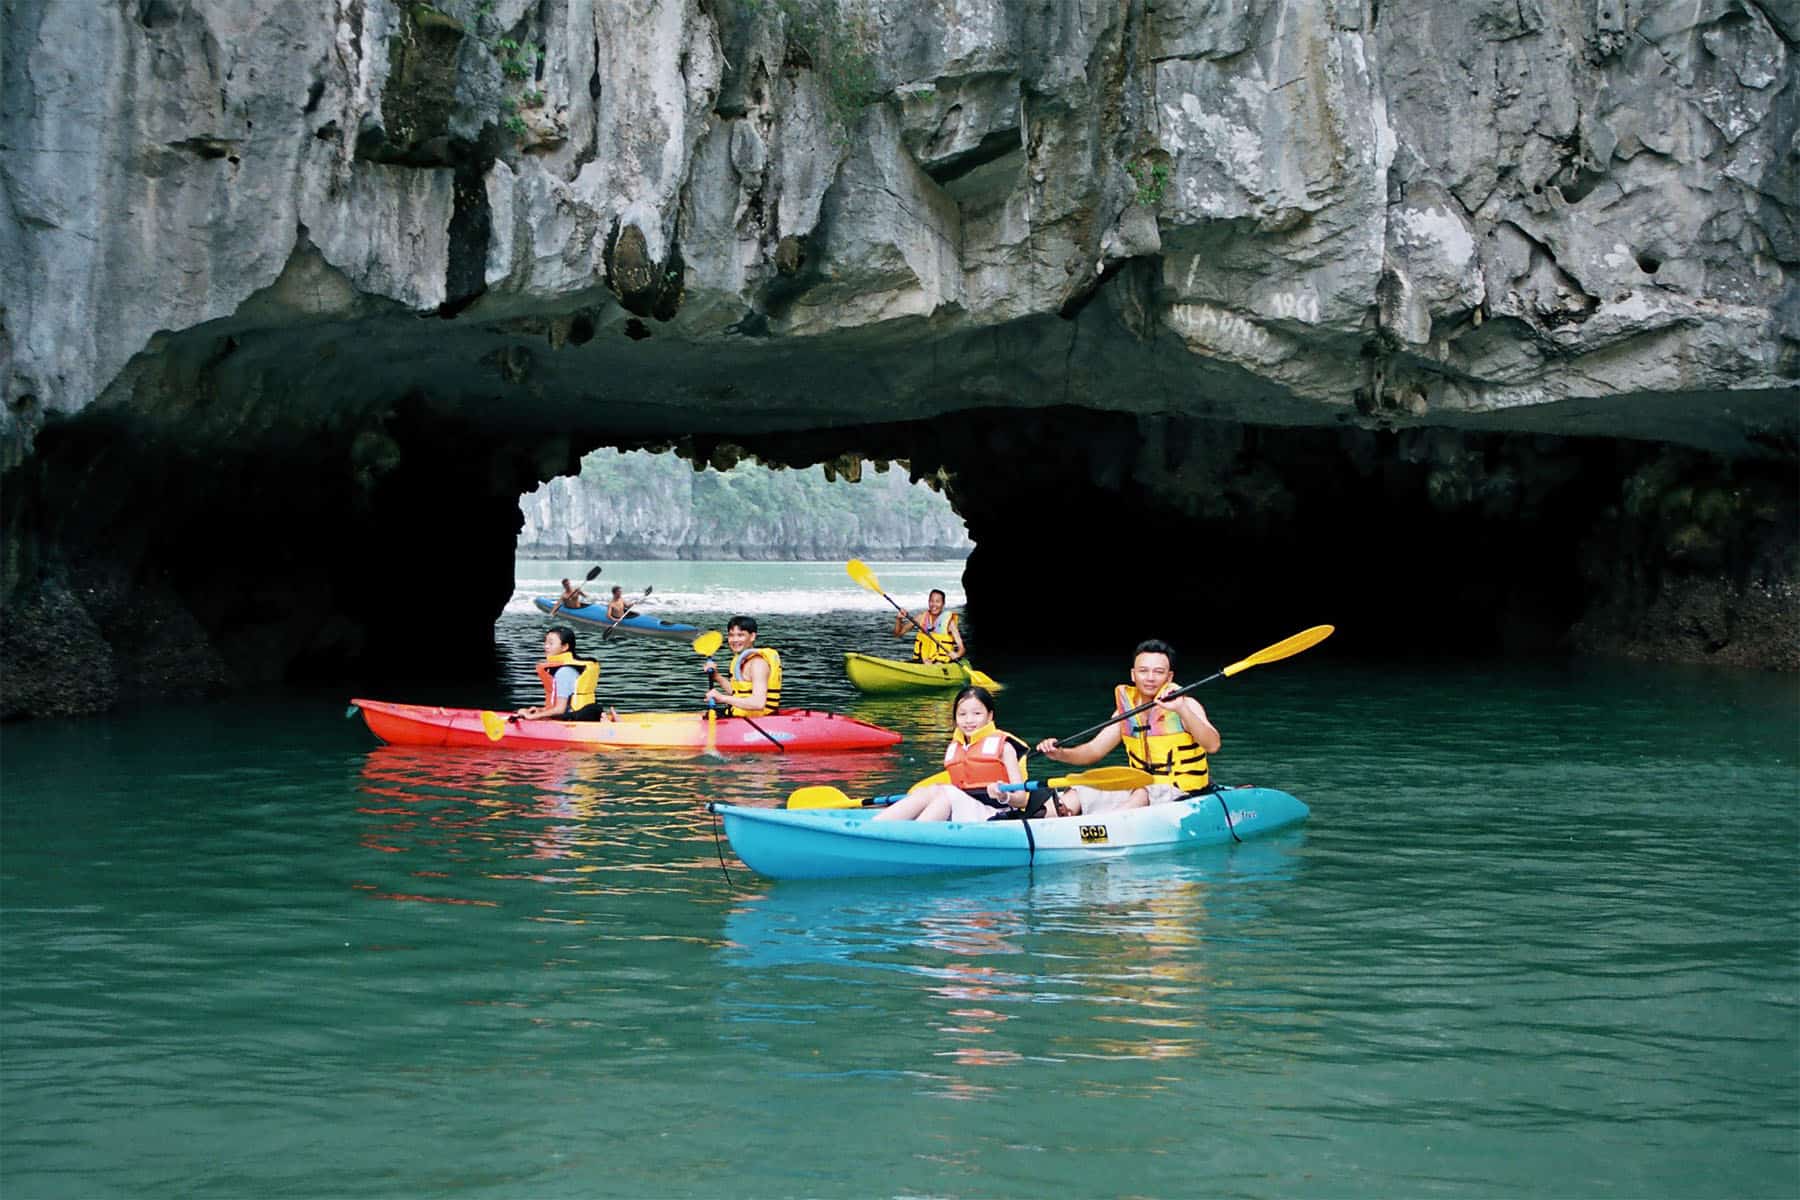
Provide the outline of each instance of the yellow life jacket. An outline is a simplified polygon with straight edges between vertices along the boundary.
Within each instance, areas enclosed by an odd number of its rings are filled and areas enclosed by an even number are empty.
[[[1172,784],[1185,791],[1198,791],[1210,786],[1210,771],[1207,753],[1184,727],[1177,712],[1161,709],[1150,709],[1123,719],[1126,726],[1122,741],[1130,765],[1156,776],[1155,782]],[[1123,713],[1138,705],[1137,692],[1132,685],[1122,685],[1115,689],[1116,712]],[[1159,692],[1159,696],[1176,689],[1177,685],[1172,681]]]
[[[597,688],[602,666],[597,659],[580,657],[568,652],[549,656],[535,668],[544,689],[546,707],[555,701],[554,674],[562,666],[577,666],[580,672],[574,693],[566,711],[573,713],[597,703]]]
[[[955,640],[951,632],[957,622],[957,614],[945,610],[935,621],[928,612],[915,618],[919,627],[926,632],[916,632],[913,647],[914,658],[923,663],[950,662],[957,658]]]
[[[753,693],[755,687],[744,671],[744,664],[750,657],[761,656],[769,664],[769,677],[767,683],[764,708],[754,709],[733,705],[729,715],[752,717],[773,714],[779,710],[782,675],[781,659],[778,652],[769,647],[752,647],[733,657],[729,680],[731,695],[747,697]]]

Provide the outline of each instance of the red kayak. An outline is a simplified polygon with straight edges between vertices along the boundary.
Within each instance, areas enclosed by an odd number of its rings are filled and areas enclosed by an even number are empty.
[[[385,743],[412,746],[592,750],[611,748],[714,750],[725,753],[870,750],[892,746],[903,740],[899,733],[846,716],[811,710],[791,710],[754,718],[718,716],[710,721],[707,712],[619,713],[616,720],[594,721],[525,720],[488,721],[502,732],[498,740],[489,737],[483,722],[483,710],[404,704],[354,698],[350,703],[361,710],[370,730]]]

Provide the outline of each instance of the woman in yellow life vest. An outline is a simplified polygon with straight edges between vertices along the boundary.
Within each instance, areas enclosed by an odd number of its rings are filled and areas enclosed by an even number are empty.
[[[1161,640],[1146,640],[1135,650],[1130,684],[1114,689],[1115,713],[1122,714],[1142,704],[1156,703],[1154,708],[1114,722],[1086,744],[1065,749],[1053,738],[1039,743],[1037,751],[1056,761],[1081,766],[1095,764],[1114,748],[1123,744],[1129,764],[1156,776],[1156,782],[1127,794],[1077,786],[1060,793],[1057,801],[1064,814],[1090,813],[1170,801],[1211,787],[1209,756],[1220,748],[1222,738],[1202,707],[1191,695],[1159,699],[1178,687],[1174,679],[1174,649]]]
[[[597,659],[580,657],[575,654],[575,634],[568,626],[555,626],[546,631],[544,641],[545,659],[534,667],[544,688],[545,702],[540,706],[531,706],[517,710],[515,716],[525,719],[597,720],[605,717],[596,695],[601,666]]]
[[[704,698],[709,702],[727,705],[729,715],[754,717],[772,714],[779,710],[782,684],[781,656],[773,648],[756,646],[757,624],[753,617],[733,616],[727,626],[727,642],[733,653],[729,674],[721,677],[715,663],[709,659],[703,667],[714,683],[728,683],[729,692],[710,686]]]
[[[957,694],[953,708],[955,727],[944,757],[944,766],[951,783],[922,787],[874,815],[874,820],[985,821],[1027,803],[1027,792],[1002,793],[999,784],[1025,781],[1025,771],[1018,754],[1022,750],[1029,752],[1024,741],[995,727],[995,698],[983,688],[969,685]]]
[[[956,613],[945,613],[946,595],[941,589],[931,589],[926,611],[916,616],[901,608],[895,617],[894,636],[901,637],[911,635],[913,639],[913,656],[916,661],[927,663],[951,662],[966,657],[966,649],[961,635],[959,618]]]

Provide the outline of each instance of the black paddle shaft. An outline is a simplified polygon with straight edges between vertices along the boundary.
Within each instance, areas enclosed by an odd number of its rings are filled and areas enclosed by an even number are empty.
[[[1055,739],[1058,748],[1063,748],[1068,743],[1088,737],[1101,731],[1111,724],[1155,707],[1157,699],[1117,714],[1104,721],[1064,738]],[[1167,700],[1186,695],[1203,685],[1216,679],[1224,677],[1224,672],[1218,672],[1195,683],[1184,686],[1158,699]]]

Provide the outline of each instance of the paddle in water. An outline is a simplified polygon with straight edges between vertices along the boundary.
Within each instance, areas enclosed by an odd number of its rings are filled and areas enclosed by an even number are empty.
[[[653,593],[653,586],[647,584],[643,593],[634,600],[625,602],[625,607],[618,618],[614,619],[601,634],[602,641],[610,640],[619,624],[625,618],[633,615],[632,609],[635,604],[641,603]]]
[[[591,582],[602,573],[602,566],[596,564],[584,576],[583,582]],[[559,597],[546,616],[553,616],[563,607],[563,597]]]
[[[1074,786],[1084,786],[1107,790],[1127,790],[1148,785],[1154,778],[1148,773],[1133,767],[1104,767],[1043,781],[1001,784],[1001,791],[1023,791]],[[784,806],[789,809],[821,809],[878,807],[894,803],[917,790],[918,784],[907,792],[856,800],[835,787],[826,784],[800,788],[790,795]]]
[[[691,644],[691,648],[697,653],[708,657],[718,650],[724,638],[717,630],[700,634]],[[708,728],[706,753],[710,755],[717,754],[716,747],[715,704],[709,697],[708,706]],[[782,742],[748,716],[739,715],[734,719],[741,719],[775,746],[778,752],[785,753],[786,747]],[[709,664],[708,673],[715,685],[720,679],[716,669]]]
[[[1188,694],[1209,682],[1234,675],[1255,666],[1282,660],[1304,651],[1332,634],[1335,626],[1319,625],[1308,629],[1246,657],[1195,683],[1183,686],[1157,699],[1134,707],[1122,713],[1116,713],[1106,720],[1073,734],[1053,740],[1058,748],[1099,732],[1114,723],[1152,708],[1159,702]]]
[[[846,562],[846,571],[855,582],[866,589],[879,594],[922,634],[940,647],[948,649],[941,638],[926,630],[889,595],[884,591],[878,579],[867,565],[860,560],[853,559]],[[970,665],[966,659],[958,660],[968,675],[970,683],[990,691],[998,690],[1003,686],[989,676]]]

